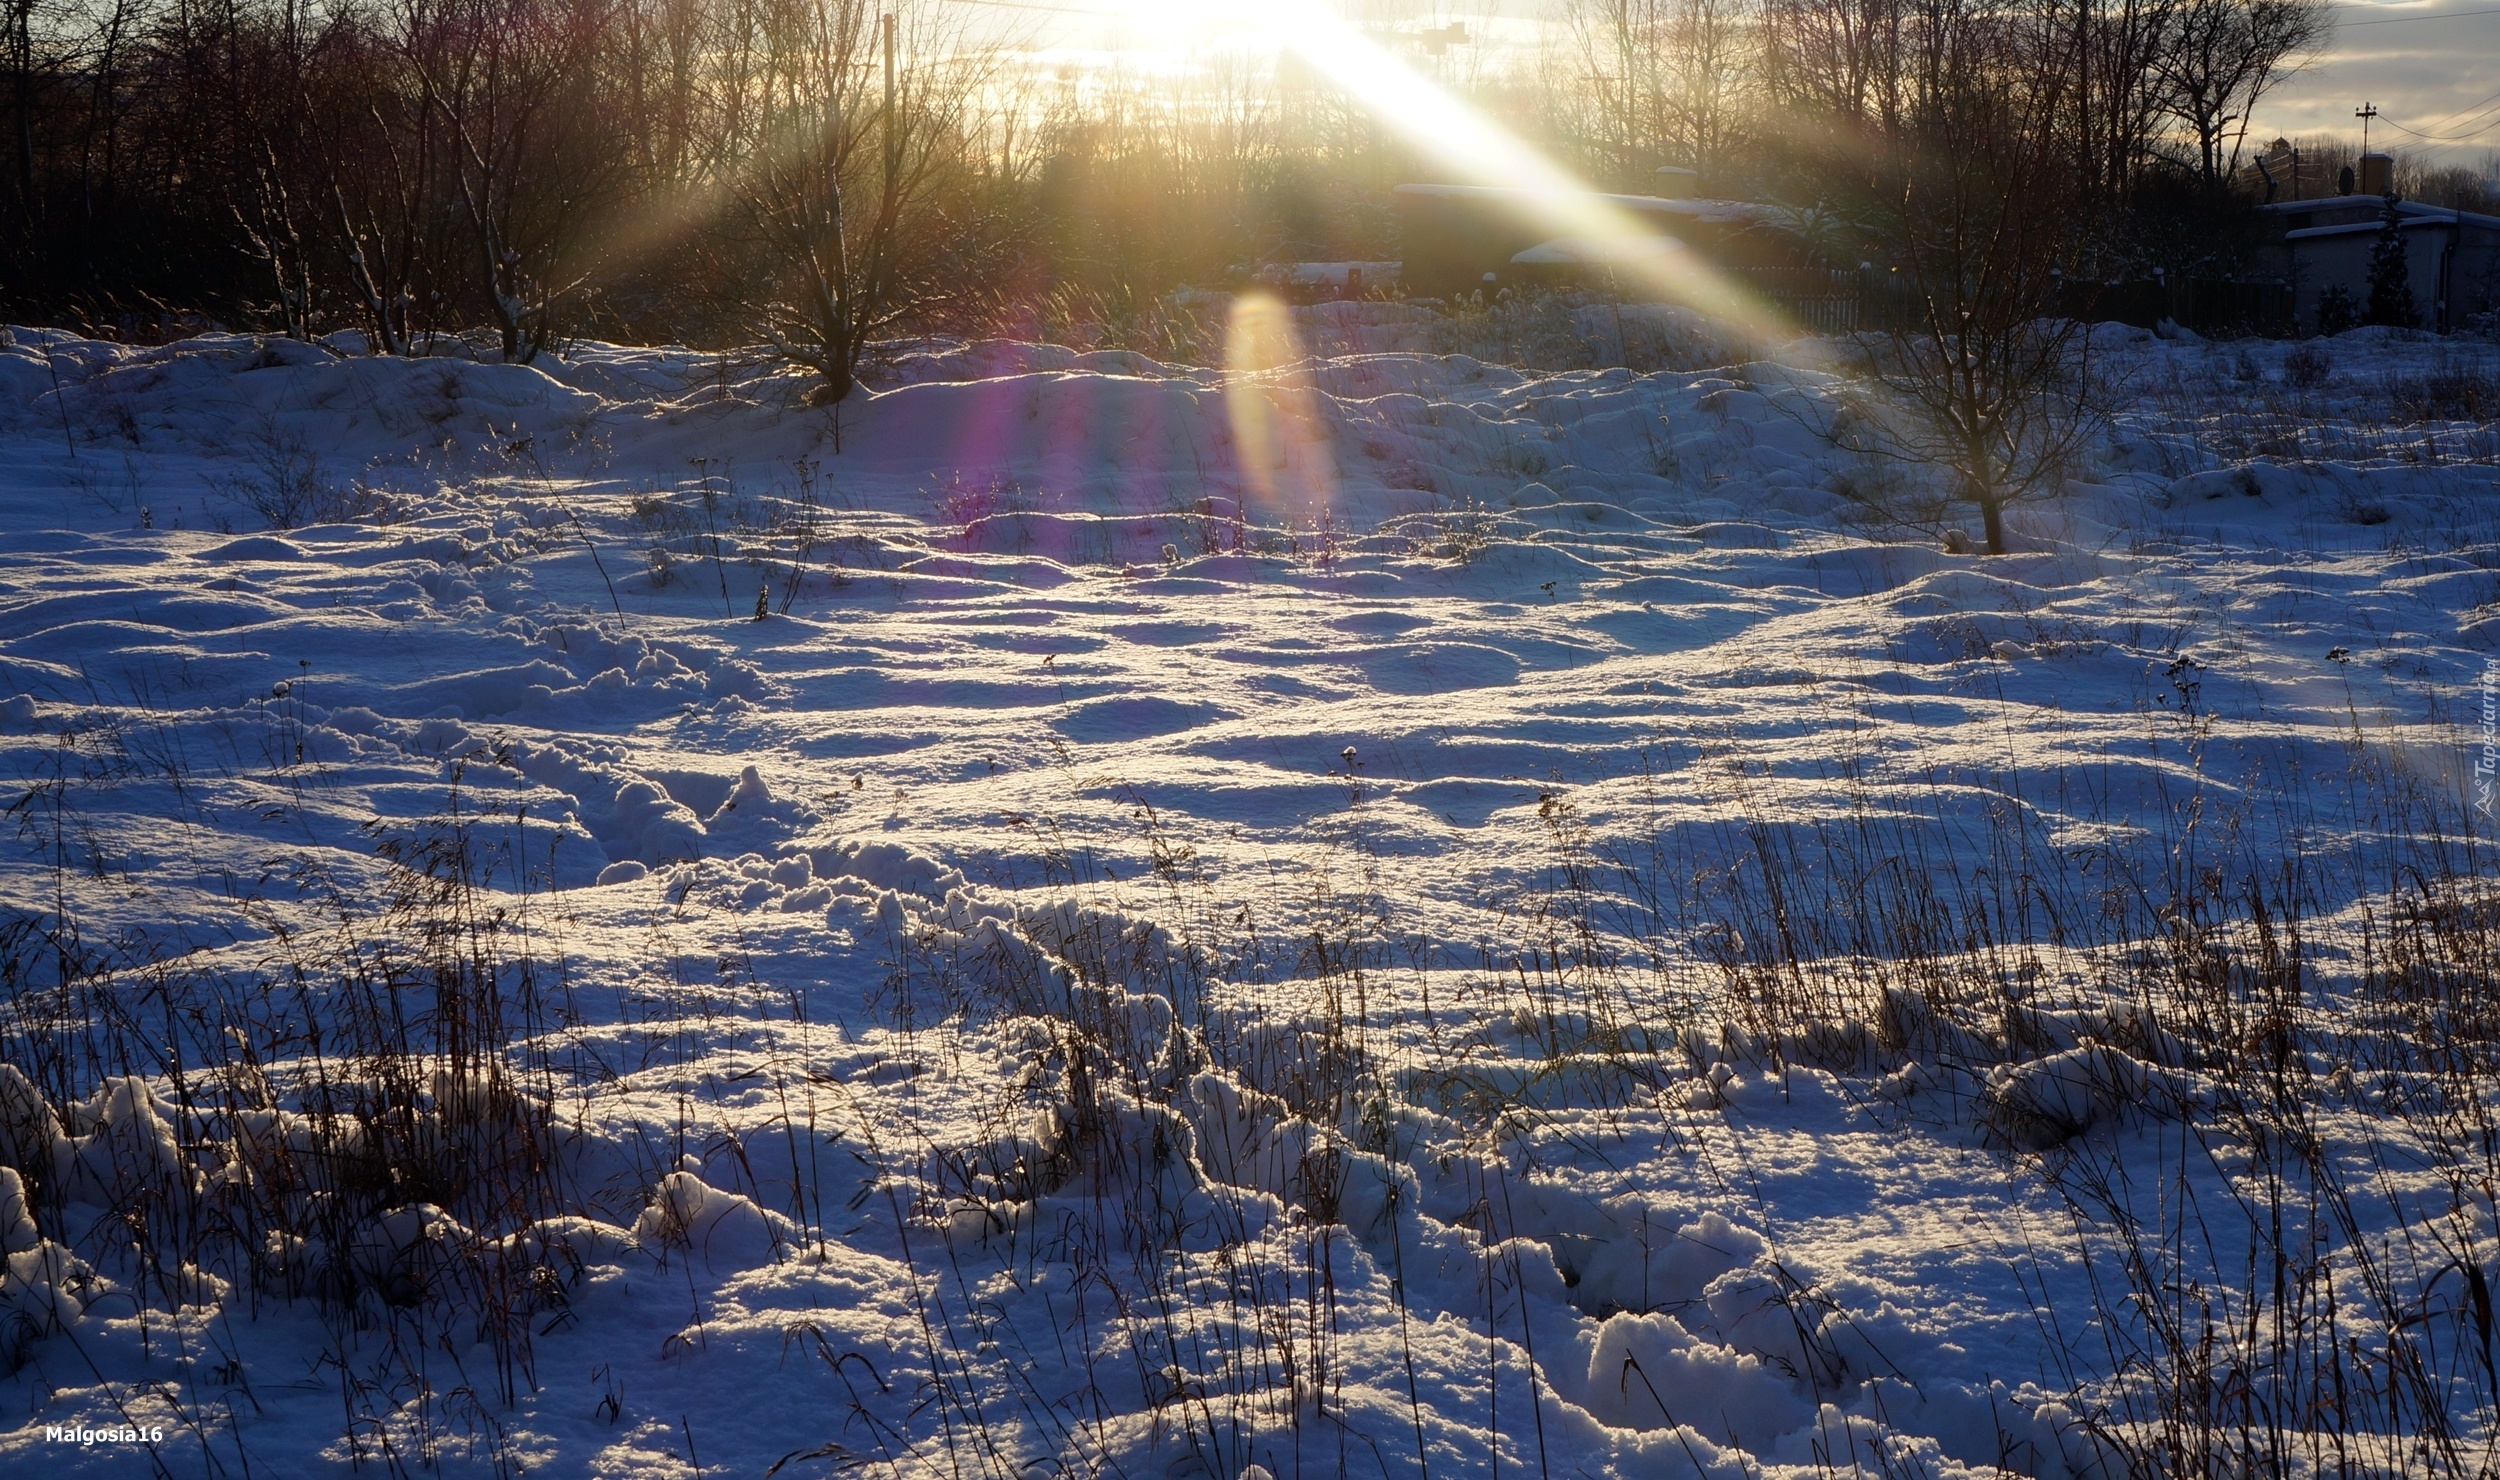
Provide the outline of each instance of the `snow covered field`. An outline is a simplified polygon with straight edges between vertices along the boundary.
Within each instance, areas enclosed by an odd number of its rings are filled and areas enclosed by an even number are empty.
[[[20,328],[0,353],[0,748],[7,766],[0,1091],[0,1469],[83,1475],[516,1474],[1373,1475],[2488,1473],[2499,1463],[2499,923],[2476,784],[2500,596],[2500,350],[2374,329],[2297,350],[2096,335],[2132,395],[2088,476],[2015,515],[2017,554],[1952,555],[1842,496],[1886,479],[1816,437],[1820,380],[1650,320],[1635,362],[1692,368],[1524,370],[1456,354],[1421,309],[1336,303],[1292,312],[1312,361],[1250,381],[1110,352],[994,342],[911,355],[837,423],[788,380],[704,353],[591,345],[535,369],[214,336],[141,351]],[[1609,311],[1585,310],[1540,352],[1629,342]]]

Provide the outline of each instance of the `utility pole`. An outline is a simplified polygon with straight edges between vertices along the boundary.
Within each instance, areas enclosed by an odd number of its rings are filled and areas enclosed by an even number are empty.
[[[884,114],[883,119],[886,189],[890,191],[898,165],[897,119],[895,115],[897,79],[895,17],[891,11],[880,14],[884,75]]]
[[[2355,116],[2363,122],[2362,151],[2365,155],[2368,151],[2368,136],[2370,122],[2380,115],[2373,103],[2365,101],[2364,105],[2355,111]]]

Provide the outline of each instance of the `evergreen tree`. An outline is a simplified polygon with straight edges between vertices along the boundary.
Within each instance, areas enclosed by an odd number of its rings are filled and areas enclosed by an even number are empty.
[[[2359,308],[2349,290],[2340,284],[2326,286],[2319,294],[2316,305],[2317,331],[2322,336],[2337,335],[2356,327],[2361,321]]]
[[[2409,272],[2395,195],[2386,196],[2381,229],[2373,247],[2368,270],[2367,323],[2412,328],[2419,322],[2409,282]]]

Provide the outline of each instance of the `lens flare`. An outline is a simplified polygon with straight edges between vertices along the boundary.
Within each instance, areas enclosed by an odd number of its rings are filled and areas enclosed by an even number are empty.
[[[1334,505],[1335,477],[1326,424],[1286,307],[1271,295],[1249,292],[1234,299],[1226,333],[1224,394],[1246,501],[1273,516],[1304,522],[1324,516]]]
[[[1275,46],[1293,53],[1393,131],[1492,209],[1503,210],[1555,238],[1570,239],[1586,260],[1603,260],[1622,286],[1729,321],[1756,339],[1789,339],[1797,330],[1775,308],[1714,267],[1696,251],[1644,251],[1636,244],[1659,235],[1656,223],[1631,206],[1657,203],[1598,192],[1462,99],[1409,66],[1370,37],[1311,0],[1234,0],[1223,8],[1227,17],[1262,27]]]

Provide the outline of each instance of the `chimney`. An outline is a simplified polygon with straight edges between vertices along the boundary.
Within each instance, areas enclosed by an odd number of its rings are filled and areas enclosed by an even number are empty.
[[[2357,190],[2360,194],[2384,197],[2394,193],[2392,157],[2384,153],[2373,152],[2360,155]]]
[[[1698,194],[1698,172],[1687,167],[1667,166],[1656,169],[1656,196],[1666,199],[1692,199]]]
[[[2267,203],[2272,203],[2280,193],[2287,193],[2289,200],[2300,199],[2297,152],[2287,139],[2278,137],[2256,160],[2257,169],[2266,186]]]

